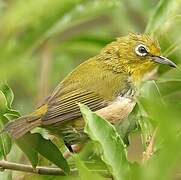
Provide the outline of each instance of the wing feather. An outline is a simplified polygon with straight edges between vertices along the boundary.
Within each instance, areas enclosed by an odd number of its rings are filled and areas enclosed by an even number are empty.
[[[59,92],[59,96],[56,95],[58,94],[54,94],[54,97],[51,97],[47,103],[48,105],[48,109],[46,113],[44,114],[42,118],[41,118],[44,125],[54,124],[60,122],[77,118],[81,116],[80,110],[77,103],[82,103],[88,106],[89,106],[90,109],[94,111],[104,107],[108,104],[107,103],[99,94],[89,91],[83,90],[80,88],[72,89],[68,92],[64,94]]]

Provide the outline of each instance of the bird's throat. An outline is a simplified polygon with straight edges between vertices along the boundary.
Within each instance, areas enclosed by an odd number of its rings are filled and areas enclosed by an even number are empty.
[[[155,64],[149,63],[145,63],[145,64],[137,66],[135,66],[131,67],[130,71],[131,77],[135,83],[139,82],[150,72],[155,68]]]

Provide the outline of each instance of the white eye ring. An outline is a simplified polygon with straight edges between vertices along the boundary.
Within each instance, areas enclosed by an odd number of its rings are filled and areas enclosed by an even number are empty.
[[[147,55],[149,51],[147,47],[143,44],[138,44],[140,45],[136,46],[135,51],[136,54],[140,56],[146,56]]]

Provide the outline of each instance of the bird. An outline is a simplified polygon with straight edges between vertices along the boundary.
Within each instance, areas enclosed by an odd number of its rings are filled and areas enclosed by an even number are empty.
[[[108,44],[101,50],[99,54],[85,61],[68,74],[58,85],[55,89],[35,111],[28,115],[26,115],[7,123],[4,128],[4,131],[8,132],[13,139],[18,139],[36,127],[41,127],[47,129],[51,133],[63,139],[68,148],[72,145],[87,140],[87,137],[84,132],[84,122],[78,104],[79,103],[87,105],[92,111],[96,111],[107,106],[119,96],[134,96],[137,90],[137,86],[142,80],[146,73],[150,72],[159,64],[164,64],[172,67],[176,67],[176,64],[167,58],[162,56],[160,47],[158,41],[154,38],[146,34],[134,33],[129,33],[128,35],[119,37],[114,41]]]

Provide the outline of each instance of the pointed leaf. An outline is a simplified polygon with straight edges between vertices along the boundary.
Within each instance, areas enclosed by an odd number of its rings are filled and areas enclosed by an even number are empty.
[[[70,170],[67,162],[64,158],[62,154],[59,150],[50,140],[44,139],[41,135],[37,133],[32,133],[34,134],[28,134],[17,140],[23,141],[23,145],[27,146],[28,149],[28,147],[32,148],[43,156],[50,161],[59,167],[67,174],[68,174]]]
[[[117,178],[118,180],[125,179],[128,174],[129,168],[129,164],[126,155],[126,151],[125,146],[122,140],[119,135],[116,131],[114,126],[113,126],[107,121],[98,116],[98,115],[90,110],[87,106],[79,104],[80,108],[80,109],[84,119],[86,123],[84,131],[88,134],[91,139],[95,141],[100,145],[100,149],[102,152],[101,159],[107,164],[110,171],[116,180]]]
[[[6,98],[3,92],[1,90],[0,92],[0,114],[3,115],[7,112],[7,103]]]
[[[150,16],[150,19],[148,23],[145,31],[146,33],[150,33],[153,32],[161,26],[165,20],[165,16],[167,11],[167,9],[172,1],[168,0],[160,0],[156,8],[155,8],[152,16]]]
[[[130,133],[135,131],[138,130],[138,122],[139,116],[138,118],[138,113],[139,107],[138,109],[138,104],[136,104],[134,108],[127,118],[122,121],[117,125],[116,126],[115,125],[116,129],[120,135],[124,142],[128,147],[129,144],[129,135]]]
[[[11,108],[14,97],[13,91],[11,89],[6,83],[1,83],[0,86],[0,90],[2,91],[6,98],[7,104],[7,106],[10,110]]]
[[[35,150],[34,149],[31,144],[32,143],[28,143],[29,138],[26,137],[31,136],[30,133],[27,133],[26,136],[23,137],[19,139],[15,140],[15,142],[21,150],[25,153],[31,164],[34,168],[37,166],[38,162],[38,152]]]
[[[1,133],[0,136],[0,153],[1,151],[0,155],[3,155],[4,157],[5,160],[6,158],[6,157],[9,153],[11,149],[12,145],[11,139],[7,133],[5,132],[3,133]],[[2,115],[0,115],[0,131],[2,130],[4,126],[8,121],[8,119]]]
[[[86,180],[84,179],[89,180],[94,180],[92,179],[101,180],[105,179],[96,173],[91,172],[81,160],[78,155],[74,155],[75,163],[76,163],[76,167],[77,167],[79,171],[79,175],[81,180]]]

